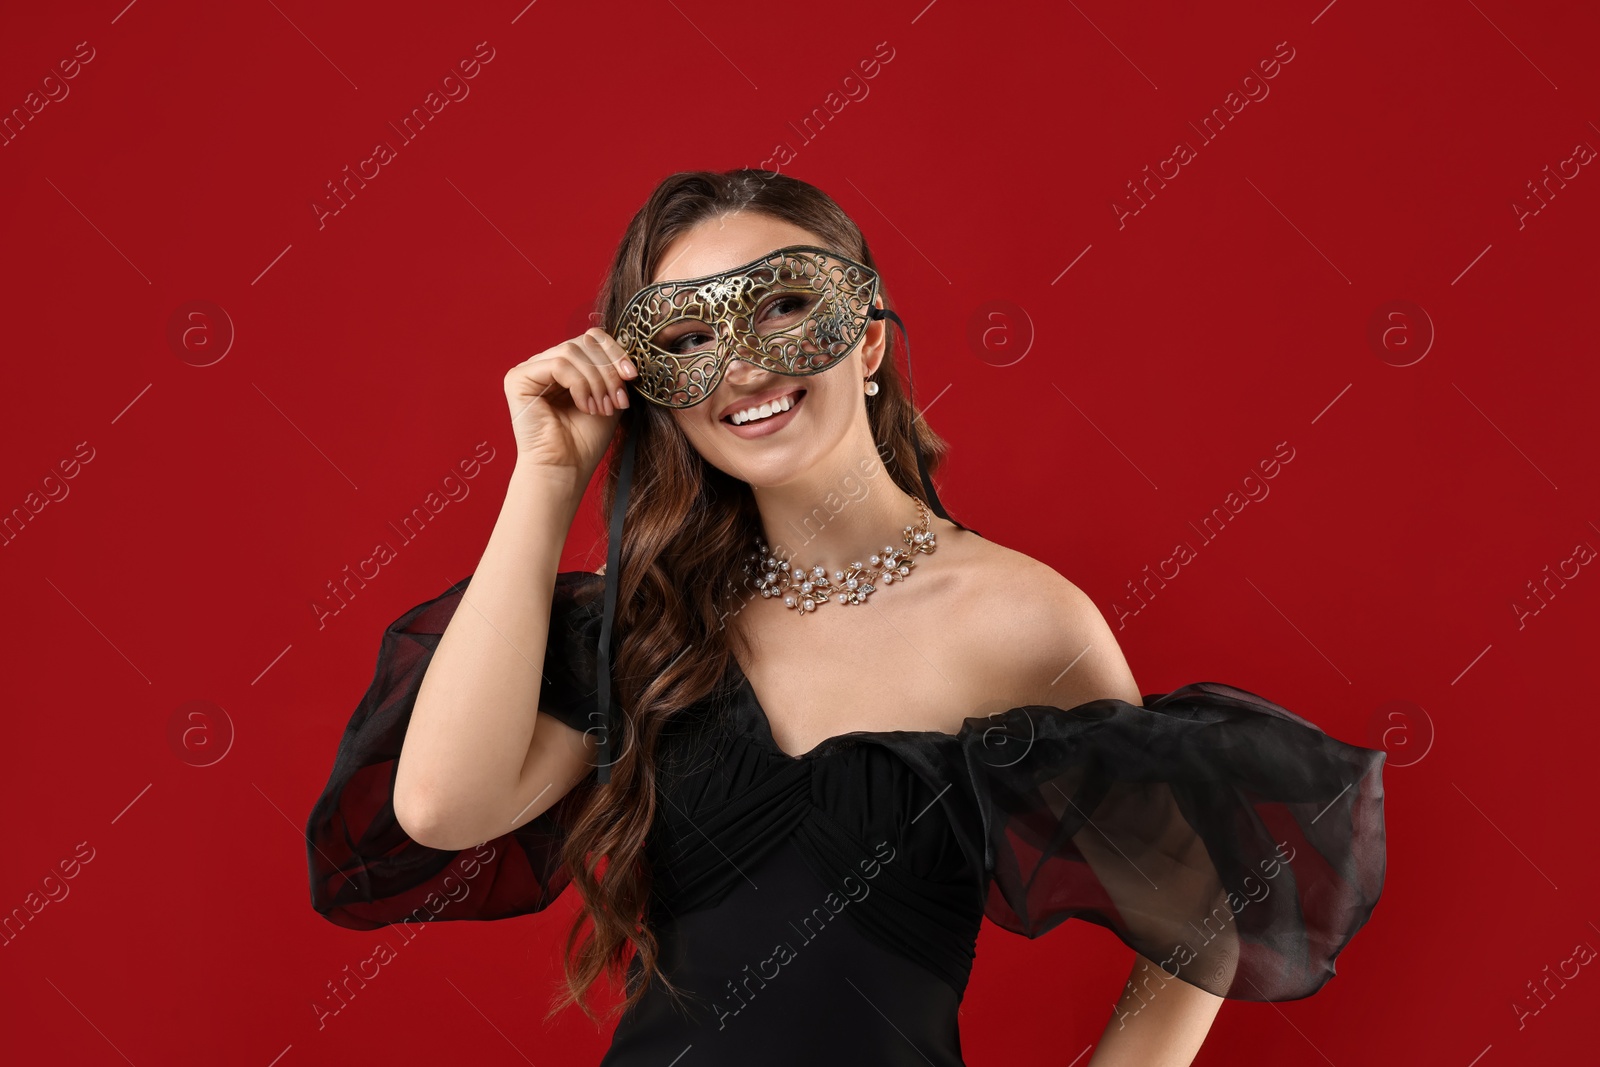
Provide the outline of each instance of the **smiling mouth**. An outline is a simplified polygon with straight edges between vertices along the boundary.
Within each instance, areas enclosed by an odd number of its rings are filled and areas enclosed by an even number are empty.
[[[785,408],[773,408],[770,414],[765,416],[757,416],[737,421],[738,412],[731,413],[719,420],[727,424],[737,426],[756,424],[782,414],[798,405],[806,392],[803,387],[778,398],[779,402],[787,400],[789,406]]]

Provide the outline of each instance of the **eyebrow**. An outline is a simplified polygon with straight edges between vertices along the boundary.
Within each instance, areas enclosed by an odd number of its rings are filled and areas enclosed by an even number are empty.
[[[741,272],[760,268],[764,261],[786,249],[795,248],[807,249],[802,254],[818,254],[810,251],[810,246],[800,245],[781,245],[767,251],[761,255],[735,267],[727,268],[721,271],[684,278],[667,279],[648,283],[647,287],[704,283],[721,276],[736,272]],[[778,271],[780,276],[792,277],[793,273],[785,268]]]

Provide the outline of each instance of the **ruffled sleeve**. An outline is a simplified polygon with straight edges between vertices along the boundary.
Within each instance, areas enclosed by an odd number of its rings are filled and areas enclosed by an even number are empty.
[[[435,597],[408,610],[386,628],[381,641],[375,674],[342,734],[328,783],[313,807],[306,829],[312,907],[334,924],[364,930],[404,921],[489,920],[544,910],[571,881],[559,855],[572,820],[589,794],[593,773],[543,814],[506,834],[462,851],[437,850],[412,841],[395,818],[393,799],[395,772],[414,703],[430,659],[470,580],[468,576]],[[604,579],[586,571],[558,572],[539,706],[575,729],[587,730],[597,722],[595,670]]]
[[[972,722],[960,735],[965,774],[982,819],[987,887],[985,917],[1006,929],[1034,939],[1073,917],[1105,927],[1168,974],[1222,997],[1255,1001],[1288,1001],[1312,995],[1335,974],[1334,959],[1371,915],[1385,879],[1386,853],[1381,770],[1386,753],[1336,741],[1313,724],[1252,692],[1203,681],[1143,699],[1143,707],[1107,698],[1068,709],[1033,705]]]

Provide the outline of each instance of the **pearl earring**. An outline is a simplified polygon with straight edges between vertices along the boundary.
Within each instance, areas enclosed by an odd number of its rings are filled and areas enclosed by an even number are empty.
[[[868,396],[873,396],[877,394],[878,390],[878,384],[869,378],[865,380],[864,393]]]

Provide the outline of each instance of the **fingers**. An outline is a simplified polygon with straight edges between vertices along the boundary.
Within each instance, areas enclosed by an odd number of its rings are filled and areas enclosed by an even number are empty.
[[[637,377],[638,372],[621,347],[603,328],[595,327],[536,356],[508,372],[506,379],[508,395],[543,396],[557,384],[567,391],[575,409],[599,416],[613,416],[619,408],[632,406],[625,382]]]
[[[610,414],[604,406],[604,400],[610,390],[601,367],[596,364],[594,355],[589,344],[580,336],[560,346],[567,356],[566,362],[578,379],[578,384],[569,388],[576,408],[594,415]]]
[[[566,389],[576,409],[594,411],[592,405],[595,392],[600,384],[583,370],[589,361],[579,354],[563,351],[563,346],[558,346],[510,369],[506,377],[508,397],[544,397],[557,387]],[[520,405],[515,405],[514,416],[520,412]]]
[[[600,373],[605,386],[603,391],[605,414],[611,414],[616,409],[629,406],[631,402],[625,386],[627,380],[637,377],[637,371],[623,349],[610,334],[600,327],[593,327],[578,338],[593,359],[593,365]]]

